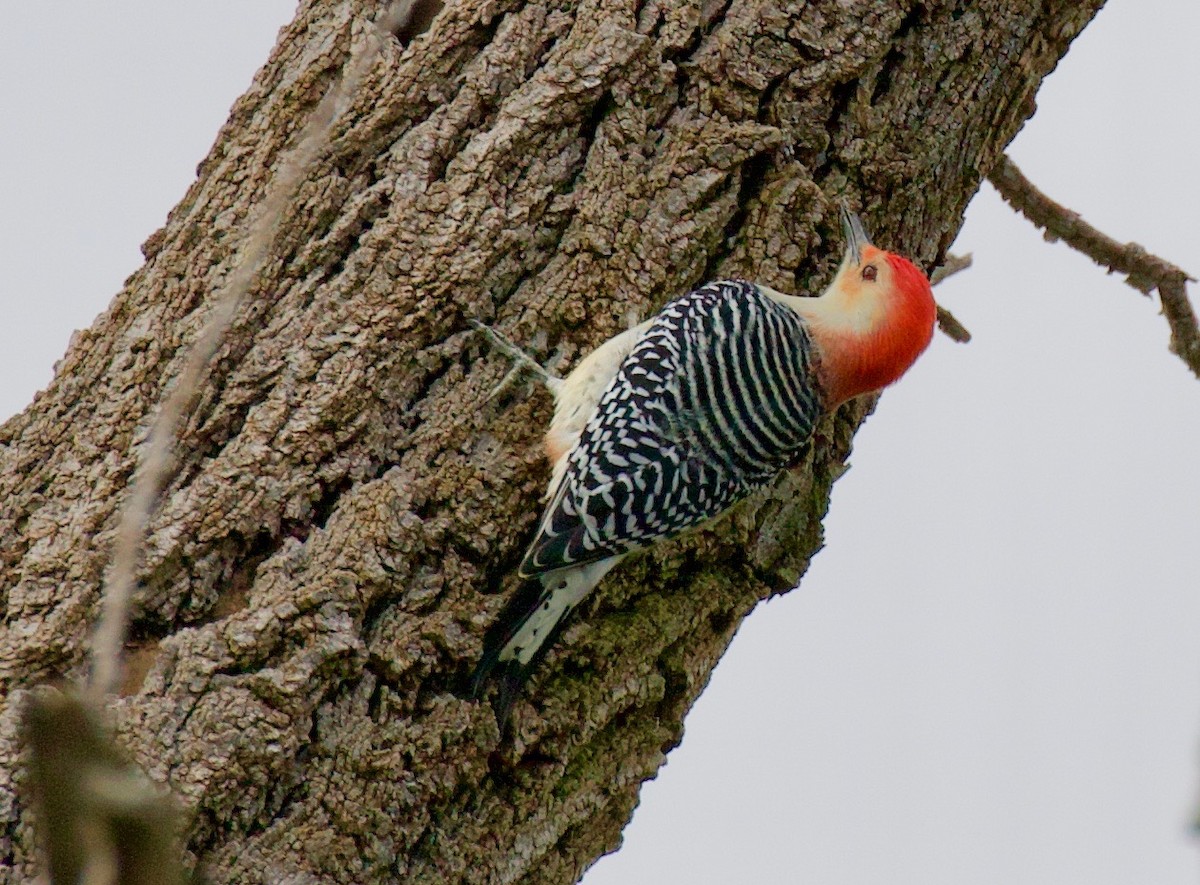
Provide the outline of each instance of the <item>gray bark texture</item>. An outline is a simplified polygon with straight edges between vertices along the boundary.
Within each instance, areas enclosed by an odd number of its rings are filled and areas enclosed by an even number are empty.
[[[330,140],[280,222],[273,251],[223,345],[177,446],[178,472],[161,497],[144,558],[122,693],[112,710],[122,744],[181,805],[186,858],[213,882],[568,883],[619,841],[640,789],[682,737],[682,720],[743,617],[761,600],[795,585],[821,542],[821,517],[869,402],[852,403],[824,425],[807,461],[715,525],[628,561],[603,583],[516,705],[512,738],[501,743],[490,707],[467,699],[467,680],[537,519],[548,470],[538,444],[552,405],[544,391],[520,387],[488,399],[509,366],[465,325],[477,317],[566,368],[598,343],[702,280],[741,275],[787,291],[819,291],[835,269],[837,197],[861,209],[878,242],[932,269],[954,237],[968,199],[1034,108],[1034,93],[1102,0],[568,0],[450,0],[421,33],[389,41],[337,112]],[[115,527],[148,423],[239,256],[270,179],[379,10],[364,0],[305,0],[201,165],[194,185],[143,249],[146,261],[91,329],[77,333],[50,386],[0,429],[0,878],[28,882],[37,869],[19,718],[32,685],[81,677]]]

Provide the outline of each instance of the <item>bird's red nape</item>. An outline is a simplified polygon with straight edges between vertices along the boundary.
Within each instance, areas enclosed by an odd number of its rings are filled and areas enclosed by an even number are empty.
[[[892,269],[898,296],[897,303],[896,330],[898,336],[908,343],[908,354],[900,354],[904,363],[892,380],[898,379],[915,361],[931,342],[936,322],[936,305],[929,280],[926,275],[909,260],[896,254],[887,253],[887,260]]]

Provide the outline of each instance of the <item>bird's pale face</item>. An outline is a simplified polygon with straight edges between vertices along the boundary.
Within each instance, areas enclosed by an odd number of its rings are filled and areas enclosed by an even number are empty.
[[[847,332],[867,336],[886,321],[889,305],[896,298],[894,272],[885,252],[866,243],[855,250],[848,249],[842,265],[828,294],[835,297],[842,321],[838,324]]]

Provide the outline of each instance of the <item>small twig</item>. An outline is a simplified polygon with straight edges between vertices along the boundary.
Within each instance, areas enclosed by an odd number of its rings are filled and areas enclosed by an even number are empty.
[[[942,264],[935,268],[930,276],[931,286],[935,286],[949,277],[970,267],[973,262],[973,255],[969,253],[961,256],[946,254]],[[945,308],[938,304],[936,308],[937,327],[952,340],[959,343],[968,343],[971,339],[971,333]]]
[[[989,175],[989,179],[1006,202],[1045,232],[1048,240],[1061,239],[1108,270],[1124,273],[1128,284],[1145,295],[1157,288],[1163,311],[1171,330],[1170,350],[1181,358],[1193,373],[1200,379],[1200,331],[1195,313],[1187,295],[1186,282],[1196,280],[1177,266],[1149,253],[1137,243],[1120,243],[1091,226],[1076,213],[1049,198],[1027,179],[1011,159],[1004,155]]]
[[[936,308],[936,320],[939,330],[953,341],[960,343],[969,343],[972,337],[970,332],[946,309],[939,304]]]
[[[941,264],[933,270],[930,276],[930,282],[932,286],[936,286],[949,277],[971,267],[973,263],[973,257],[971,253],[961,255],[947,254]]]
[[[258,276],[270,252],[278,226],[312,162],[327,145],[333,122],[355,92],[388,35],[377,22],[368,29],[372,47],[351,57],[340,81],[329,90],[313,113],[295,148],[287,155],[265,195],[260,213],[249,229],[245,249],[223,292],[218,293],[209,317],[172,388],[153,421],[118,528],[113,557],[104,586],[101,615],[92,643],[93,665],[89,690],[92,700],[100,702],[119,684],[122,650],[128,625],[129,608],[149,522],[161,493],[173,475],[176,466],[172,454],[179,427],[192,406],[211,361],[221,345],[241,303]],[[378,21],[395,28],[403,24],[402,17],[410,14],[413,3],[400,1],[387,7]]]

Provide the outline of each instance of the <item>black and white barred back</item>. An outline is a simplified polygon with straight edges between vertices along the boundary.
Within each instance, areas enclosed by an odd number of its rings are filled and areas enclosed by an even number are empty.
[[[671,302],[660,313],[620,367],[570,456],[565,476],[553,496],[540,531],[522,563],[521,573],[528,577],[625,553],[677,534],[719,514],[794,463],[823,411],[814,371],[815,351],[802,318],[788,307],[771,299],[752,283],[739,280],[712,282]]]

